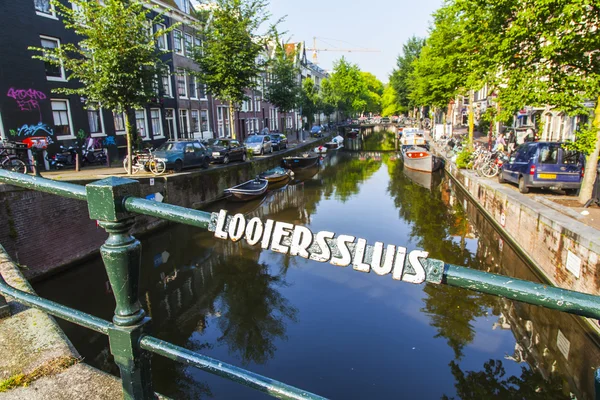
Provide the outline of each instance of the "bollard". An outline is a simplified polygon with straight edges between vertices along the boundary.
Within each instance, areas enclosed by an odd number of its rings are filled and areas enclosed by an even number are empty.
[[[106,157],[106,166],[109,167],[111,166],[109,152],[107,148],[105,148],[103,149]]]
[[[33,151],[32,149],[32,163],[34,170],[34,175],[37,177],[41,177],[41,175],[38,164],[38,151],[34,149]]]
[[[0,296],[0,320],[9,317],[11,314],[9,305],[6,301],[6,300],[1,293]]]
[[[132,196],[139,197],[140,193],[139,181],[112,177],[86,185],[86,190],[90,219],[99,221],[99,225],[106,230],[109,236],[101,247],[100,251],[116,302],[115,313],[113,319],[114,326],[109,329],[109,344],[116,363],[120,369],[124,395],[124,399],[151,399],[154,395],[152,387],[150,354],[140,348],[140,339],[150,330],[150,318],[147,318],[139,300],[139,279],[141,264],[141,243],[128,233],[134,221],[134,215],[127,212],[123,206],[125,198]]]
[[[78,151],[77,150],[75,157],[75,171],[78,172],[80,171],[80,156]]]

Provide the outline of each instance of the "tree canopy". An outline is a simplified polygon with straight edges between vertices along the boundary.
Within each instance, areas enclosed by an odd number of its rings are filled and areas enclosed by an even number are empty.
[[[279,108],[281,112],[286,113],[292,111],[298,104],[300,100],[300,94],[301,88],[298,80],[299,76],[299,70],[296,66],[294,58],[294,54],[289,54],[283,44],[277,40],[274,56],[269,65],[269,78],[266,90],[265,97],[267,101]]]
[[[414,106],[409,97],[410,90],[409,87],[410,77],[414,69],[414,62],[419,56],[425,41],[424,39],[413,36],[403,45],[403,53],[397,57],[396,67],[390,75],[390,86],[396,94],[392,95],[391,91],[388,92],[388,100],[395,97],[396,105],[394,106],[388,102],[388,107],[394,108],[402,112]]]

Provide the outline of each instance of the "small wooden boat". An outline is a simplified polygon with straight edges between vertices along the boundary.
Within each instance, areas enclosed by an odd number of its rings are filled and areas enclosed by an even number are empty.
[[[304,153],[299,156],[286,157],[282,159],[284,167],[294,170],[301,169],[309,168],[316,165],[319,161],[321,155],[314,153]]]
[[[342,136],[337,136],[330,142],[325,143],[325,147],[330,151],[337,150],[344,147],[343,144],[344,140]]]
[[[259,175],[259,177],[268,181],[270,186],[277,183],[289,181],[294,175],[293,171],[281,167],[277,167],[270,170],[264,172]]]
[[[313,151],[318,154],[325,154],[327,151],[328,150],[326,146],[325,145],[321,145],[317,147],[315,147]]]
[[[432,155],[426,148],[418,146],[411,146],[403,150],[403,160],[405,168],[431,173],[441,168],[443,161],[439,158]]]
[[[261,179],[257,177],[256,179],[249,181],[231,188],[225,190],[225,194],[230,194],[234,200],[241,201],[248,201],[259,197],[267,191],[268,183],[267,179]]]

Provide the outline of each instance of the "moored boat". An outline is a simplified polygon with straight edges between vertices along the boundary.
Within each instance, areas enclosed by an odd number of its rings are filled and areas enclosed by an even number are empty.
[[[326,145],[321,145],[317,147],[315,147],[313,151],[318,154],[325,154],[327,151],[327,147],[324,146]]]
[[[325,143],[324,147],[325,146],[327,150],[337,150],[343,147],[343,141],[344,141],[343,137],[342,137],[338,135],[338,136],[332,139],[332,141]]]
[[[405,167],[418,171],[429,172],[429,173],[438,170],[442,165],[442,160],[432,155],[426,148],[418,146],[411,146],[403,150],[403,161]]]
[[[321,155],[314,153],[304,153],[299,156],[286,157],[282,160],[284,167],[294,170],[298,169],[302,169],[309,168],[316,165],[319,161]]]
[[[292,178],[294,174],[291,170],[280,167],[277,167],[270,170],[264,172],[259,175],[259,177],[268,181],[269,185],[273,185],[274,184],[288,181]]]
[[[231,188],[225,190],[225,194],[230,194],[234,200],[241,201],[248,201],[259,197],[265,193],[267,189],[269,182],[265,179],[258,178],[246,182]]]

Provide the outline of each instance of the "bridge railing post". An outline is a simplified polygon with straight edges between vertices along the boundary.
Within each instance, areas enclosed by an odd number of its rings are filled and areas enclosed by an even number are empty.
[[[114,327],[109,330],[109,338],[110,348],[116,363],[120,368],[124,399],[154,399],[151,374],[150,354],[140,348],[140,338],[150,330],[150,318],[147,318],[139,300],[139,282],[141,262],[141,243],[129,234],[134,215],[127,212],[123,206],[124,198],[131,196],[139,197],[140,193],[139,181],[112,177],[86,185],[89,213],[91,220],[97,220],[100,226],[106,230],[109,236],[100,250],[116,303],[115,313],[113,319]]]

